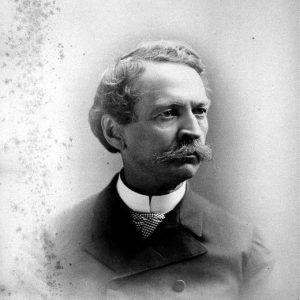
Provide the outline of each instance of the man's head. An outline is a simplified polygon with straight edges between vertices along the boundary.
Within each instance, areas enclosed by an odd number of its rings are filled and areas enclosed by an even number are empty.
[[[210,150],[205,144],[208,125],[206,114],[210,104],[202,79],[204,69],[199,57],[190,47],[180,43],[169,41],[160,41],[141,44],[137,49],[121,57],[114,66],[107,69],[102,78],[96,94],[94,104],[90,111],[89,119],[93,133],[97,136],[101,143],[111,152],[121,152],[125,172],[134,172],[142,177],[147,174],[158,178],[163,181],[173,179],[178,183],[193,176],[196,172],[201,160],[209,160],[211,155]]]

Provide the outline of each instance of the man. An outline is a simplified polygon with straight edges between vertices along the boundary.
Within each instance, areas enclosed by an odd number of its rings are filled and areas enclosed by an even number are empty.
[[[210,106],[203,81],[204,69],[199,57],[190,47],[180,43],[167,41],[145,43],[121,58],[103,74],[89,117],[92,131],[109,152],[120,153],[123,163],[123,168],[100,194],[92,197],[63,215],[62,222],[56,224],[59,228],[55,233],[55,244],[48,243],[48,254],[56,270],[47,278],[55,278],[59,283],[59,291],[63,298],[94,299],[239,299],[252,281],[258,283],[257,276],[268,272],[271,264],[270,253],[264,246],[256,229],[251,225],[240,221],[191,191],[188,182],[196,173],[202,161],[211,160],[211,148],[205,144],[208,127],[207,113]]]

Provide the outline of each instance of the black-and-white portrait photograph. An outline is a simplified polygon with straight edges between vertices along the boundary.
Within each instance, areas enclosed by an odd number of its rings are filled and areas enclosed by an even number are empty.
[[[299,32],[298,21],[299,5],[297,0],[186,0],[5,0],[1,3],[0,17],[0,299],[77,299],[152,300],[156,299],[235,300],[299,300],[299,86]]]

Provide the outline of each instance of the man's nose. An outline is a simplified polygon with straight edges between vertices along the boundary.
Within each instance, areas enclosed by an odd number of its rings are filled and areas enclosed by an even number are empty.
[[[191,112],[182,118],[178,135],[179,140],[192,139],[190,140],[200,139],[203,144],[205,143],[205,132],[202,130],[198,120],[195,115]]]

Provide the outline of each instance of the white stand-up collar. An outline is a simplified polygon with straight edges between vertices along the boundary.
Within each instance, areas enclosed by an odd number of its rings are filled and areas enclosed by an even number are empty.
[[[117,190],[120,197],[129,208],[133,210],[138,212],[159,213],[166,213],[170,211],[180,202],[183,197],[185,193],[186,187],[186,182],[183,182],[180,187],[176,190],[168,194],[150,197],[146,195],[140,194],[132,190],[126,186],[119,173],[117,184]]]

